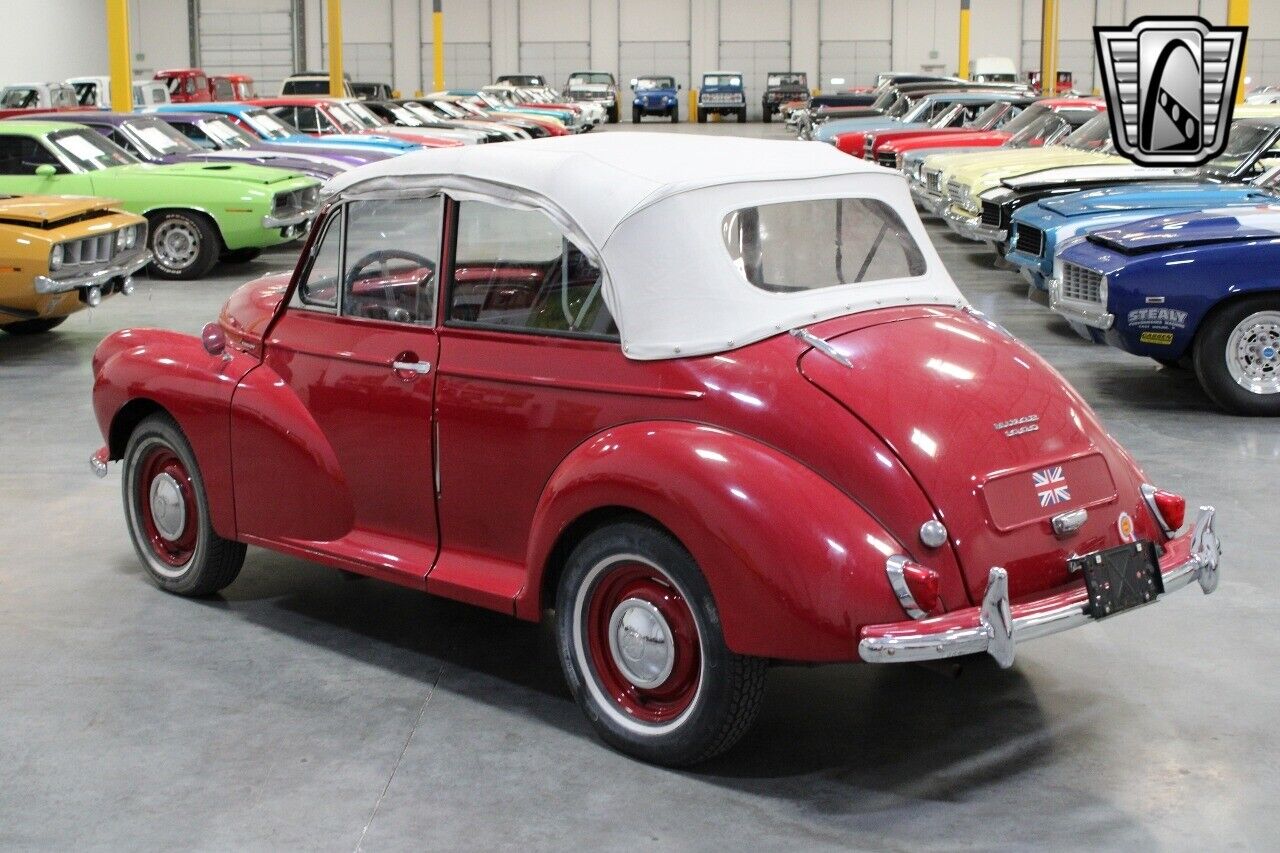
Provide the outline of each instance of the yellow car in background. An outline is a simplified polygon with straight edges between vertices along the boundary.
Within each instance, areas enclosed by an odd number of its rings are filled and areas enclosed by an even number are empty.
[[[132,276],[152,261],[147,246],[147,222],[143,217],[114,209],[116,201],[92,197],[56,196],[0,196],[0,330],[10,334],[23,335],[44,333],[61,324],[69,315],[86,307],[93,307],[112,294],[133,292]]]

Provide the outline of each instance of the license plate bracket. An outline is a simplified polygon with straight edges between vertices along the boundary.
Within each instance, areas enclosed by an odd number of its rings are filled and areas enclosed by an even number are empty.
[[[1068,569],[1083,574],[1089,597],[1085,612],[1094,619],[1103,619],[1151,602],[1164,592],[1163,581],[1154,544],[1147,541],[1139,541],[1073,558],[1068,561]]]

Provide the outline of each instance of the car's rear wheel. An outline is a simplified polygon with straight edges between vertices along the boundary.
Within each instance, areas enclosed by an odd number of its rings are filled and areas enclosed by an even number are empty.
[[[641,119],[641,110],[637,107],[633,107],[632,114],[632,123],[639,123]]]
[[[600,528],[580,542],[568,559],[558,588],[556,613],[558,646],[564,674],[577,701],[602,738],[616,749],[647,761],[674,766],[698,763],[732,747],[753,724],[762,702],[766,661],[734,654],[725,645],[709,587],[691,556],[668,533],[642,522],[623,522]]]
[[[261,256],[261,248],[242,248],[244,249],[230,250],[222,254],[220,259],[223,263],[230,264],[241,264],[250,262]]]
[[[679,116],[679,106],[672,106],[670,113],[670,119],[672,123],[677,123],[680,121]]]
[[[747,110],[745,107],[738,110],[738,123],[746,123],[747,119]]]
[[[762,119],[764,123],[772,123],[772,113],[769,106],[767,104],[762,106]]]
[[[706,123],[707,117],[707,113],[704,109],[699,107],[696,111],[696,119],[697,123]]]
[[[221,241],[211,222],[202,214],[189,211],[168,211],[150,215],[150,241],[154,259],[149,268],[152,274],[160,278],[175,280],[189,280],[201,278],[216,264],[221,248]]]
[[[41,318],[11,323],[0,327],[0,330],[12,335],[27,336],[46,333],[59,326],[66,321],[67,317],[55,317],[53,318]]]
[[[1243,298],[1218,309],[1202,325],[1194,344],[1194,359],[1197,376],[1206,393],[1222,408],[1237,414],[1280,416],[1280,296],[1265,294]]]
[[[617,104],[608,108],[607,115],[607,119],[609,123],[618,123],[620,119],[620,110]]]
[[[221,538],[211,527],[203,481],[192,450],[180,428],[167,414],[155,414],[143,420],[130,436],[123,458],[123,497],[126,520],[136,552],[154,583],[164,590],[189,597],[215,593],[232,583],[240,571],[246,552],[245,545]]]

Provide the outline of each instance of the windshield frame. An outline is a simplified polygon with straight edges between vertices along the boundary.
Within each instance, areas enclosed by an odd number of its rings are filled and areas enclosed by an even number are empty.
[[[102,171],[114,167],[140,164],[140,160],[94,129],[87,126],[54,131],[39,137],[41,141],[72,173],[81,174]],[[84,159],[64,146],[62,140],[73,136],[83,138],[107,155],[122,162],[103,164]]]
[[[676,83],[674,77],[661,75],[654,75],[650,76],[643,76],[637,77],[635,83],[632,87],[634,91],[676,90]],[[653,83],[656,85],[641,85],[646,83]]]
[[[136,116],[120,122],[116,127],[131,143],[144,152],[148,160],[160,160],[172,154],[183,154],[206,153],[206,151],[180,131],[155,116]],[[177,144],[174,148],[167,150],[160,150],[142,134],[140,128],[155,129]]]

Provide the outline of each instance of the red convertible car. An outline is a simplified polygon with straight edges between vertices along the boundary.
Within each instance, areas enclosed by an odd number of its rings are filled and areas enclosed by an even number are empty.
[[[621,133],[414,152],[336,177],[295,272],[245,284],[199,338],[154,328],[122,331],[105,338],[94,356],[94,407],[106,444],[90,460],[99,474],[120,460],[128,533],[152,581],[176,595],[211,595],[235,581],[249,543],[532,620],[553,619],[564,675],[585,714],[607,743],[646,760],[673,765],[699,762],[732,746],[760,709],[765,671],[772,662],[915,662],[986,653],[1008,667],[1022,642],[1136,608],[1196,580],[1206,593],[1217,586],[1219,550],[1211,507],[1184,530],[1184,499],[1154,487],[1062,377],[1035,353],[969,307],[949,277],[912,206],[903,178],[819,143]]]

